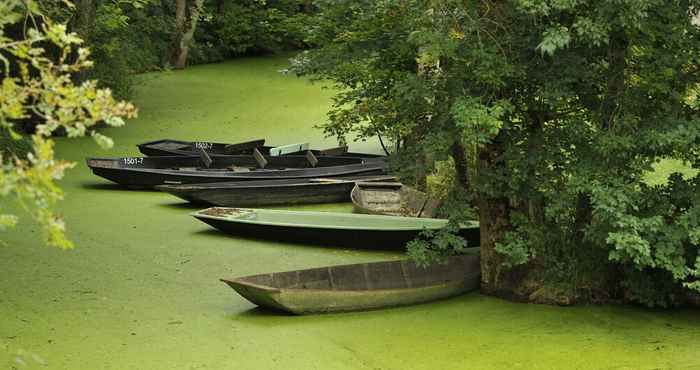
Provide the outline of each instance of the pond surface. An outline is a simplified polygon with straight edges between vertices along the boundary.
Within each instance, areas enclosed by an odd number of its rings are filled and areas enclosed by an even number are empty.
[[[270,145],[309,141],[316,147],[336,146],[334,139],[325,139],[313,125],[323,121],[332,92],[276,71],[286,67],[285,57],[238,60],[221,64],[193,67],[183,72],[146,75],[135,99],[141,115],[124,128],[104,130],[118,143],[112,151],[101,151],[89,140],[59,141],[58,155],[79,162],[62,183],[67,199],[60,205],[77,248],[67,252],[42,246],[38,229],[24,217],[19,227],[1,237],[8,243],[0,249],[0,369],[453,369],[520,368],[527,369],[598,368],[646,369],[665,368],[699,368],[700,313],[696,311],[657,311],[634,307],[557,307],[511,303],[475,293],[436,303],[378,311],[301,317],[279,315],[257,309],[217,279],[259,273],[398,258],[398,253],[342,250],[236,238],[218,232],[189,216],[194,209],[167,193],[122,190],[89,173],[83,157],[137,155],[136,143],[161,138],[233,141],[265,137]],[[293,208],[350,212],[349,204]],[[355,151],[379,151],[376,143],[370,142],[350,147]]]

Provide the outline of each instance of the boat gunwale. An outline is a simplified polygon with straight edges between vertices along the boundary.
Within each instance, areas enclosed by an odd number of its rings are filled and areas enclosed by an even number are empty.
[[[351,213],[325,212],[294,211],[267,209],[258,209],[231,207],[211,207],[189,214],[198,219],[204,218],[222,221],[247,224],[282,227],[336,230],[358,230],[382,232],[393,232],[423,230],[438,230],[446,226],[449,220],[445,219],[419,218],[411,217],[380,215],[355,214]],[[349,226],[317,225],[296,223],[250,220],[210,215],[201,213],[214,208],[234,208],[240,210],[248,210],[253,212],[274,213],[292,213],[296,214],[325,213],[340,215],[351,218],[363,218],[370,217],[380,219],[394,219],[399,218],[411,220],[419,220],[423,222],[443,224],[439,226],[428,225],[412,226],[399,226],[388,228],[380,228]],[[479,224],[473,220],[467,225],[461,224],[459,229],[465,229],[478,228]]]
[[[272,286],[257,284],[246,280],[262,276],[267,276],[277,274],[289,273],[329,268],[333,268],[342,267],[346,268],[351,267],[358,267],[366,265],[381,265],[400,264],[411,261],[405,258],[395,260],[348,264],[335,265],[312,268],[257,274],[234,278],[220,278],[219,280],[226,283],[231,283],[263,290],[270,292],[297,291],[308,291],[334,293],[345,292],[401,292],[401,291],[422,289],[435,287],[443,285],[447,285],[452,282],[459,282],[481,274],[481,270],[479,269],[469,272],[464,275],[464,279],[444,280],[439,283],[423,285],[414,287],[399,288],[361,289],[333,289],[299,288],[275,287]],[[467,248],[466,254],[451,256],[455,258],[461,258],[475,256],[480,258],[480,247]]]
[[[445,286],[453,284],[457,284],[476,276],[481,275],[480,271],[465,274],[463,279],[448,280],[444,280],[439,283],[414,287],[385,289],[387,288],[375,289],[326,289],[304,288],[279,288],[247,282],[242,280],[243,279],[253,277],[258,275],[254,275],[240,278],[232,279],[221,278],[219,280],[228,284],[229,283],[237,284],[243,286],[262,290],[273,293],[282,293],[286,291],[293,292],[307,292],[330,293],[347,293],[362,292],[383,293],[394,292],[415,291],[425,289],[431,289],[437,287]]]
[[[329,181],[320,181],[292,182],[296,179],[289,179],[289,182],[283,183],[275,183],[280,180],[259,180],[262,182],[269,182],[269,184],[250,184],[257,181],[239,182],[241,181],[227,182],[195,183],[191,184],[181,184],[177,185],[169,184],[157,185],[156,188],[163,191],[173,190],[174,191],[214,190],[222,190],[246,188],[270,188],[319,186],[344,184],[347,185],[355,183],[359,181],[372,181],[371,177],[375,177],[379,179],[392,178],[397,178],[391,175],[380,175],[372,176],[368,175],[370,178],[358,179],[328,178]],[[314,177],[306,180],[325,180],[326,178],[320,177]]]
[[[197,155],[181,155],[157,156],[135,155],[137,156],[115,157],[85,157],[85,164],[90,168],[122,169],[129,170],[135,169],[138,170],[164,170],[182,172],[189,171],[187,170],[173,170],[166,168],[143,167],[117,166],[118,167],[91,163],[97,161],[102,162],[121,163],[126,159],[136,159],[141,158],[145,160],[156,161],[164,161],[169,159],[176,160],[182,160],[189,159],[196,160],[202,158]],[[316,169],[334,167],[379,164],[386,164],[385,160],[381,158],[366,158],[346,156],[325,156],[324,160],[334,159],[347,161],[348,163],[342,164],[311,167],[307,167],[291,168],[279,170],[274,169],[272,170],[259,169],[256,171],[274,171],[306,169]],[[265,159],[279,160],[299,159],[302,163],[309,160],[303,155],[294,155],[276,156],[264,155]],[[246,154],[229,154],[225,155],[218,155],[217,158],[235,157],[244,158],[252,158],[254,155]],[[203,168],[201,170],[188,170],[193,172],[218,172],[216,171]]]

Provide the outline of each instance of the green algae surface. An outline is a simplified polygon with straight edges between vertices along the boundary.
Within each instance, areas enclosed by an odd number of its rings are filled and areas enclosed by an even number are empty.
[[[137,155],[136,143],[161,138],[233,141],[265,137],[270,145],[306,141],[317,147],[337,145],[332,139],[325,139],[313,125],[323,121],[332,92],[277,71],[286,66],[285,57],[244,59],[221,64],[193,67],[182,72],[147,74],[134,100],[140,108],[140,117],[123,128],[106,130],[118,143],[111,152],[101,151],[89,140],[58,141],[59,156],[80,162],[62,182],[67,198],[60,206],[77,247],[68,252],[42,246],[38,229],[25,218],[17,228],[2,236],[8,245],[0,247],[0,369],[506,369],[615,368],[626,369],[699,368],[700,313],[696,311],[661,311],[619,306],[554,307],[511,303],[473,293],[445,301],[409,307],[357,313],[297,317],[281,315],[258,309],[223,284],[217,278],[397,258],[398,254],[325,248],[237,238],[221,233],[188,216],[195,209],[166,193],[122,190],[91,174],[82,161],[85,156]],[[293,207],[308,210],[351,211],[350,204]],[[376,143],[366,142],[350,149],[379,152]]]

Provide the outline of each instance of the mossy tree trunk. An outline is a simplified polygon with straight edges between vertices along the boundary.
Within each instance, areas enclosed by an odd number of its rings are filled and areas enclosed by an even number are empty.
[[[171,54],[170,63],[175,69],[184,69],[187,64],[187,60],[189,52],[189,48],[193,41],[194,35],[197,25],[199,16],[203,6],[204,0],[176,0],[175,34],[175,38],[173,44],[173,49]]]
[[[469,177],[469,170],[468,172],[469,165],[468,160],[465,149],[460,139],[456,139],[453,143],[450,148],[450,153],[453,158],[456,176],[456,180],[459,186],[463,188],[465,191],[469,191],[471,187]]]

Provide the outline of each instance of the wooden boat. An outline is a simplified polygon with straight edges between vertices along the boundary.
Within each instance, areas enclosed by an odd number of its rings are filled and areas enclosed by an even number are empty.
[[[220,279],[249,301],[261,307],[298,314],[341,312],[376,309],[423,303],[451,297],[478,289],[480,282],[480,270],[479,255],[472,250],[472,254],[450,257],[446,264],[434,264],[424,268],[404,260],[333,266],[293,271],[263,274],[231,279]]]
[[[185,141],[169,139],[161,139],[142,143],[137,145],[141,153],[148,156],[171,156],[175,155],[196,156],[201,149],[213,156],[222,155],[251,154],[255,148],[263,155],[278,154],[303,155],[307,150],[308,144],[299,144],[297,149],[289,150],[290,146],[278,147],[265,146],[265,139],[259,139],[234,144],[203,141]],[[310,150],[316,156],[336,156],[370,158],[383,157],[382,155],[364,153],[348,152],[346,147],[333,148],[322,150]]]
[[[199,141],[186,141],[167,139],[163,139],[137,144],[139,151],[145,155],[150,156],[194,155],[201,149],[209,153],[226,155],[243,154],[251,154],[254,148],[264,148],[265,139],[258,139],[245,142],[231,144]]]
[[[343,213],[234,208],[213,207],[191,214],[196,218],[226,233],[248,237],[334,246],[341,246],[365,249],[404,249],[408,242],[417,238],[423,230],[437,230],[445,227],[449,220],[436,219]],[[466,239],[471,247],[479,244],[479,227],[476,221],[461,226],[460,235]]]
[[[201,157],[189,156],[168,156],[113,158],[88,158],[86,162],[94,174],[122,185],[134,188],[146,188],[166,184],[179,184],[284,179],[307,178],[320,178],[355,175],[380,175],[386,172],[386,162],[381,159],[368,159],[349,157],[324,156],[317,159],[313,168],[305,156],[284,156],[276,157],[264,156],[265,168],[261,170],[259,159],[251,155],[239,155],[237,156],[212,156],[209,167],[205,168]]]
[[[157,185],[157,189],[174,195],[190,202],[209,204],[217,206],[257,206],[285,204],[305,204],[343,202],[349,200],[351,191],[357,181],[390,181],[396,178],[392,176],[373,176],[349,176],[333,178],[326,178],[230,182],[175,185]]]
[[[353,203],[355,212],[359,213],[414,217],[433,218],[435,213],[439,205],[439,201],[428,196],[427,194],[397,182],[368,182],[366,183],[358,182],[351,191],[351,199]]]

